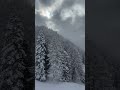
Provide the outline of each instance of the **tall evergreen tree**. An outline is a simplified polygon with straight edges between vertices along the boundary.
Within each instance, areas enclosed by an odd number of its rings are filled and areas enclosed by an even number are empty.
[[[80,51],[78,47],[77,47],[72,43],[67,40],[65,40],[64,43],[64,48],[66,52],[67,52],[71,59],[70,58],[71,63],[70,61],[71,64],[71,68],[72,72],[71,70],[72,74],[72,81],[77,82],[83,82],[84,84],[85,80],[85,74],[84,70],[83,66],[84,68],[84,63],[83,59],[84,59],[83,55]]]
[[[23,90],[24,86],[23,84],[24,80],[23,77],[24,79],[24,73],[23,75],[25,68],[25,66],[24,61],[26,57],[26,54],[23,48],[24,35],[22,31],[23,30],[24,30],[23,26],[19,18],[13,15],[11,15],[7,25],[6,28],[6,36],[4,45],[2,51],[1,50],[0,60],[1,64],[0,62],[0,90]]]
[[[37,36],[36,43],[36,50],[35,63],[35,76],[37,80],[44,81],[46,80],[46,70],[45,72],[46,67],[45,66],[46,62],[45,58],[46,60],[46,53],[45,40],[44,35],[42,31],[41,30]]]
[[[57,50],[59,49],[59,50],[61,49],[57,47],[60,47],[55,44],[57,44],[55,35],[48,47],[49,51],[48,49],[49,52],[48,57],[49,57],[50,67],[48,73],[49,71],[48,75],[49,79],[53,80],[54,81],[59,81],[61,79],[62,75],[62,65],[61,67],[62,63],[62,58],[63,60],[62,56],[61,59],[59,54],[61,53]]]
[[[81,54],[82,53],[80,53],[78,48],[75,48],[74,56],[75,58],[74,65],[75,77],[74,75],[75,79],[74,77],[75,81],[74,79],[75,82],[79,82],[82,81],[80,82],[85,83],[85,73],[83,67],[83,59],[82,61],[83,58]]]
[[[64,51],[62,43],[60,41],[59,36],[55,35],[54,35],[53,39],[52,37],[51,44],[50,42],[48,49],[49,49],[48,52],[49,50],[48,58],[49,56],[49,61],[50,65],[48,77],[54,81],[57,81],[55,80],[60,81],[70,81],[70,77],[71,79],[70,74],[71,76],[70,71],[70,65],[69,61],[70,57],[68,55],[66,51]]]

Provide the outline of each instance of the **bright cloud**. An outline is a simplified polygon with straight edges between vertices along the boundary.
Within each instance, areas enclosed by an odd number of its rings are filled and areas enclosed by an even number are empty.
[[[85,15],[85,10],[83,6],[79,4],[76,4],[72,6],[73,7],[63,9],[61,12],[60,17],[61,15],[62,20],[68,20],[66,19],[71,18],[73,23],[78,15],[78,17],[81,17]]]
[[[53,30],[58,32],[60,30],[57,29],[55,24],[53,24],[55,23],[51,21],[47,21],[46,24],[46,26]]]
[[[51,19],[55,10],[58,9],[59,9],[63,2],[63,0],[55,0],[55,2],[50,6],[46,6],[43,4],[39,3],[39,8],[37,9],[35,9],[35,15],[37,13],[44,17],[48,18],[46,19]],[[36,2],[39,2],[39,0],[36,0]]]

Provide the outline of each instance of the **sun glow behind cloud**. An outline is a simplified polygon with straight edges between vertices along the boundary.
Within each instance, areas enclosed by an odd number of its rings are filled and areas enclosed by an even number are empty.
[[[37,0],[35,1],[39,3],[39,8],[37,9],[35,9],[35,14],[37,14],[37,13],[42,16],[48,18],[46,19],[51,19],[55,10],[57,9],[62,5],[63,1],[64,0],[57,0],[50,6],[44,6],[44,4],[42,4],[38,1],[40,0]]]
[[[41,9],[37,9],[36,8],[35,13],[40,15],[41,16],[48,18],[46,19],[51,19],[52,18],[52,14],[49,9],[50,8],[43,8]]]
[[[42,16],[48,18],[46,19],[50,19],[52,16],[51,11],[50,13],[49,9],[45,8],[38,10],[38,13]]]

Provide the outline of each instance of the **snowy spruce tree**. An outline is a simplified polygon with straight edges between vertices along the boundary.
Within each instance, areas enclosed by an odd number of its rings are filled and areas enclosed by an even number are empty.
[[[0,90],[23,90],[24,88],[23,80],[24,78],[24,74],[23,74],[25,69],[25,65],[24,62],[26,55],[26,54],[23,48],[24,35],[22,31],[24,29],[22,24],[19,18],[13,15],[11,15],[7,25],[6,28],[5,42],[0,54]]]
[[[61,56],[60,57],[60,52],[57,50],[60,50],[59,46],[55,45],[58,44],[56,42],[56,38],[53,38],[52,41],[48,47],[49,48],[48,52],[49,50],[48,58],[49,56],[50,67],[48,73],[49,71],[48,75],[49,79],[53,80],[54,81],[60,81],[60,80],[62,77],[62,59],[64,58],[60,58]]]
[[[74,45],[74,44],[67,40],[65,40],[64,43],[64,48],[71,58],[71,60],[70,60],[72,64],[71,66],[72,72],[72,81],[75,82],[83,82],[84,84],[85,81],[85,77],[84,66],[84,62],[83,58],[84,60],[84,55],[79,49],[79,48]]]
[[[49,53],[48,55],[49,59],[50,67],[48,73],[49,71],[48,75],[49,79],[52,79],[54,81],[70,81],[71,77],[70,74],[71,76],[70,71],[70,67],[69,69],[70,65],[68,64],[70,64],[68,60],[69,60],[70,57],[66,54],[68,53],[64,51],[62,44],[60,41],[59,37],[56,35],[54,35],[51,41],[51,42],[48,47],[49,51],[48,49]]]
[[[74,68],[75,76],[73,75],[74,77],[74,81],[79,83],[81,81],[83,83],[85,83],[85,74],[83,66],[84,64],[82,59],[85,58],[81,56],[81,53],[80,53],[78,48],[75,48],[75,52],[74,55],[75,59],[74,64],[75,65]]]
[[[47,50],[45,44],[45,38],[43,33],[42,30],[40,30],[37,36],[36,43],[36,50],[35,63],[35,78],[38,80],[42,81],[46,81],[46,78],[48,77],[46,77],[48,65],[47,60],[47,54],[46,56]]]

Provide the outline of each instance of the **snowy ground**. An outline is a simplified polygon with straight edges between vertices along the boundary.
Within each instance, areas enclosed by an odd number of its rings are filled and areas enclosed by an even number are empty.
[[[52,83],[44,83],[37,81],[35,81],[35,90],[85,90],[85,86],[81,84],[80,86],[80,84],[72,83],[56,83],[58,84]]]

